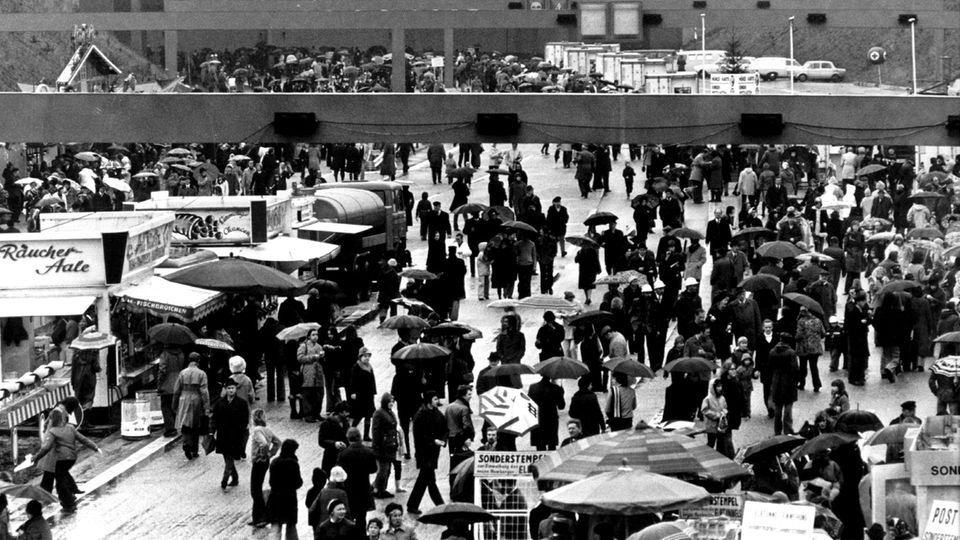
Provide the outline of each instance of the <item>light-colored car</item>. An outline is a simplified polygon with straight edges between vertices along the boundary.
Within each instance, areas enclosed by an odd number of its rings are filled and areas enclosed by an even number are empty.
[[[691,50],[687,51],[679,50],[677,56],[682,58],[685,65],[684,70],[697,72],[699,76],[702,73],[710,74],[720,72],[720,65],[724,60],[727,55],[726,50],[708,50],[704,51],[698,50]]]
[[[749,71],[753,71],[757,72],[762,80],[768,80],[773,81],[779,78],[790,78],[791,65],[795,73],[799,73],[802,66],[794,60],[784,57],[758,57],[749,63]]]
[[[802,82],[808,80],[827,80],[835,82],[841,81],[845,75],[845,69],[836,67],[833,62],[827,61],[806,61],[795,74],[796,80]]]

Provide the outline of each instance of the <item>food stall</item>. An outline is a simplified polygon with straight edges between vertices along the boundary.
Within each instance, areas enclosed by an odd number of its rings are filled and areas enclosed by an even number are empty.
[[[0,287],[0,370],[4,383],[0,401],[0,427],[12,429],[69,395],[70,355],[66,353],[69,341],[85,329],[93,328],[105,334],[111,334],[110,293],[139,278],[153,273],[153,266],[168,256],[174,214],[169,212],[112,212],[100,213],[40,214],[40,233],[5,234],[0,245],[0,273],[4,278]],[[99,352],[93,407],[109,406],[120,398],[116,393],[118,350],[114,347]],[[26,377],[43,366],[56,367],[46,378]]]

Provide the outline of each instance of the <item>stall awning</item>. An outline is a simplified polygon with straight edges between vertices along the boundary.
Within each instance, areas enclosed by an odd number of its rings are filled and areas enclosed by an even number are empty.
[[[334,258],[340,251],[340,246],[323,242],[281,236],[270,240],[264,244],[240,250],[238,256],[245,259],[258,261],[273,262],[316,261],[322,264]]]
[[[319,222],[301,227],[298,230],[302,231],[336,233],[341,234],[359,234],[370,230],[372,227],[368,225],[361,225],[330,222]]]
[[[174,283],[157,276],[153,276],[139,284],[117,293],[117,296],[123,298],[128,308],[134,311],[146,312],[156,316],[174,316],[186,322],[198,320],[225,305],[227,297],[222,293]]]
[[[80,296],[54,297],[24,297],[4,298],[0,299],[0,318],[11,317],[46,316],[71,315],[81,315],[96,301],[96,296],[90,295],[82,295]]]

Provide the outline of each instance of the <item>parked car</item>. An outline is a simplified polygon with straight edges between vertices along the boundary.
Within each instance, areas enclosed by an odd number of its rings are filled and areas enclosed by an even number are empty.
[[[835,82],[841,81],[845,75],[845,69],[836,67],[833,62],[827,61],[809,61],[804,63],[796,73],[796,80],[802,82],[808,80],[827,80]]]
[[[802,67],[799,63],[792,59],[784,57],[758,57],[749,63],[749,70],[758,72],[762,80],[774,81],[778,78],[790,78],[791,65],[795,74],[798,73]]]
[[[697,72],[699,75],[702,71],[708,75],[719,72],[719,66],[727,55],[726,50],[694,50],[684,51],[678,51],[678,56],[684,65],[684,70]]]

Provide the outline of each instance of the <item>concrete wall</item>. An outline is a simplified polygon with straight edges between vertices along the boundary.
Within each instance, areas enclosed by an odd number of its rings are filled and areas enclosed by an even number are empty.
[[[295,141],[330,142],[442,142],[479,140],[528,142],[563,141],[687,143],[783,143],[854,144],[882,139],[888,144],[956,146],[957,142],[943,126],[949,114],[957,114],[955,98],[938,97],[794,96],[751,96],[540,94],[123,94],[0,94],[0,140],[32,142],[79,141],[141,141],[145,142],[208,141],[232,141],[263,126],[255,142],[294,142],[269,128],[275,112],[316,112],[321,125],[315,134]],[[477,113],[518,113],[522,128],[515,137],[477,137],[474,125]],[[786,126],[782,135],[753,139],[742,136],[738,127],[742,113],[781,113]],[[228,114],[224,111],[243,111],[243,114]]]

